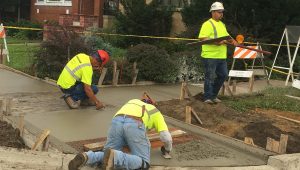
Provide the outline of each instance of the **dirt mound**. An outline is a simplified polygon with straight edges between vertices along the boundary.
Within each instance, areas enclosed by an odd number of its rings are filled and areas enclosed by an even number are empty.
[[[300,124],[292,123],[289,121],[277,117],[275,112],[269,113],[270,112],[264,113],[264,110],[260,110],[245,112],[241,113],[227,107],[221,103],[212,105],[208,104],[202,102],[202,94],[199,94],[193,97],[196,100],[192,100],[186,99],[181,101],[177,99],[166,101],[158,102],[158,107],[161,112],[166,115],[185,122],[185,112],[186,106],[191,106],[195,111],[199,118],[202,120],[203,124],[198,123],[196,119],[192,117],[192,124],[194,124],[228,136],[236,138],[242,140],[246,137],[250,137],[253,138],[255,144],[264,148],[266,147],[267,136],[279,141],[281,134],[288,134],[289,136],[287,150],[288,153],[296,153],[300,152]],[[280,113],[280,115],[296,118],[297,117],[300,119],[299,115],[288,113]]]
[[[26,147],[23,140],[20,136],[20,131],[18,129],[14,129],[11,125],[4,121],[0,121],[0,146],[3,146],[17,148],[19,149],[26,148]]]

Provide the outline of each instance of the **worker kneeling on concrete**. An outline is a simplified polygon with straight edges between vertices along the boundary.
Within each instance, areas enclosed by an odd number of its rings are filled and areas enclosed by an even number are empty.
[[[77,109],[81,105],[92,105],[96,106],[96,110],[104,107],[103,103],[99,101],[95,95],[98,91],[98,87],[92,84],[92,80],[93,70],[98,70],[102,69],[105,64],[109,61],[109,55],[106,51],[102,50],[98,50],[90,56],[83,53],[79,53],[68,62],[64,68],[58,79],[57,83],[64,94],[63,98],[67,104],[71,109]]]
[[[172,138],[167,126],[161,113],[154,105],[150,99],[133,99],[129,101],[117,112],[112,120],[112,124],[108,133],[107,141],[104,147],[104,152],[100,151],[96,152],[90,151],[77,154],[74,159],[69,162],[69,170],[76,170],[80,167],[86,164],[89,165],[102,165],[103,169],[149,169],[150,165],[150,148],[151,150],[150,142],[145,131],[148,129],[155,129],[160,134],[160,140],[165,144],[161,148],[162,154],[164,158],[171,158],[170,153],[172,146]],[[124,146],[128,146],[131,154],[128,154],[121,151]]]

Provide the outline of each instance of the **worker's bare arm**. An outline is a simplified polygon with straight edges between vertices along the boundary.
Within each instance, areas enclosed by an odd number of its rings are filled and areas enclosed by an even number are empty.
[[[104,107],[104,106],[97,98],[93,92],[93,91],[90,85],[86,84],[84,84],[84,90],[86,94],[89,98],[91,101],[95,102],[96,106],[96,109],[99,109]]]

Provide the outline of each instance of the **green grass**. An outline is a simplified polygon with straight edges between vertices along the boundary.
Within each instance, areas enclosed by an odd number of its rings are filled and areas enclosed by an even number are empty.
[[[274,109],[284,111],[289,111],[296,112],[300,114],[300,101],[298,100],[287,97],[284,95],[290,95],[300,97],[300,90],[292,87],[278,88],[270,87],[265,90],[258,93],[254,93],[253,95],[247,95],[239,96],[234,98],[230,97],[225,97],[224,104],[238,111],[244,112],[250,110],[257,108],[270,109]]]
[[[18,44],[33,43],[39,43],[42,41],[40,40],[25,40],[13,37],[6,37],[6,40],[9,47],[9,44]],[[0,44],[3,44],[4,43],[2,38],[1,40],[0,38]]]
[[[6,66],[7,65],[18,70],[31,74],[32,74],[33,69],[32,66],[34,62],[34,53],[39,49],[39,45],[37,44],[26,44],[28,45],[22,44],[16,44],[12,45],[8,45],[9,52],[10,62],[6,62]]]

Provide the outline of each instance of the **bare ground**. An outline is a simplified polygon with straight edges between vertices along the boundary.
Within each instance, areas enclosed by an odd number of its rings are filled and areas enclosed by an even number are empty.
[[[300,121],[300,115],[292,112],[282,112],[274,110],[268,110],[258,109],[243,113],[239,112],[227,107],[223,103],[212,105],[201,102],[201,96],[195,95],[196,100],[192,101],[187,99],[181,101],[177,99],[159,102],[158,107],[163,114],[180,120],[185,121],[185,106],[191,106],[202,121],[203,125],[197,122],[195,118],[192,118],[192,124],[194,124],[202,127],[243,141],[245,137],[251,137],[256,145],[265,148],[268,136],[278,141],[280,140],[280,135],[285,134],[289,135],[288,140],[287,153],[300,153],[300,124],[296,123],[280,118],[275,115],[279,115]]]
[[[0,121],[0,146],[3,146],[16,148],[21,149],[26,148],[26,147],[23,140],[20,136],[20,131],[18,129],[14,129],[11,125],[4,121]]]

